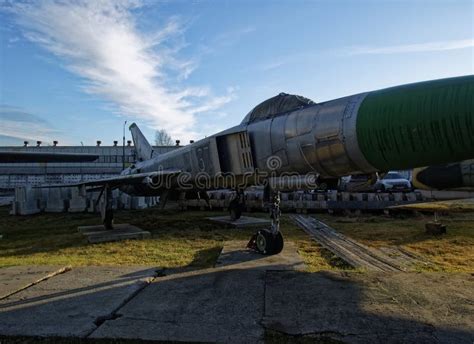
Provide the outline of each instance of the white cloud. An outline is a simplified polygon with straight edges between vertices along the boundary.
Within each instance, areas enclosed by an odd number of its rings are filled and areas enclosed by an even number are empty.
[[[220,53],[224,50],[232,48],[235,49],[239,44],[245,37],[250,35],[256,31],[256,28],[253,26],[246,26],[239,28],[223,32],[220,32],[217,34],[207,42],[199,46],[200,52],[200,58],[202,58],[206,55],[210,55]]]
[[[67,68],[84,79],[84,91],[99,96],[115,105],[119,113],[130,119],[141,120],[156,128],[164,128],[175,137],[188,138],[199,134],[191,132],[196,120],[196,114],[205,111],[215,110],[234,98],[232,91],[223,96],[214,97],[208,87],[187,87],[180,85],[198,65],[193,59],[182,60],[177,57],[179,50],[185,45],[183,36],[184,29],[176,18],[172,18],[155,32],[145,33],[139,31],[135,21],[136,12],[141,5],[141,1],[109,0],[80,1],[66,0],[44,0],[31,2],[13,2],[11,9],[16,14],[17,22],[24,30],[26,38],[40,45],[64,60]]]
[[[65,135],[56,129],[47,121],[36,115],[27,112],[19,108],[6,105],[0,105],[0,120],[1,124],[0,129],[0,137],[8,138],[10,143],[14,141],[19,142],[26,140],[33,142],[39,140],[45,143],[45,144],[50,143],[54,140],[59,140],[63,144],[68,144],[69,142]]]
[[[277,69],[289,63],[287,61],[283,59],[282,59],[277,61],[269,62],[265,63],[259,66],[262,71],[268,71],[272,70]]]
[[[214,39],[213,45],[220,46],[231,46],[238,43],[242,38],[256,31],[256,28],[253,26],[247,26],[235,30],[219,33]]]
[[[387,46],[383,47],[363,46],[349,48],[344,52],[349,55],[384,54],[416,53],[417,52],[436,52],[461,49],[472,48],[474,47],[474,39],[465,39],[463,40],[459,40],[445,41],[422,43],[402,45]]]
[[[320,57],[324,55],[331,56],[337,55],[340,56],[366,55],[385,54],[398,54],[424,52],[438,52],[461,49],[474,48],[474,39],[466,39],[462,40],[444,41],[401,45],[385,46],[380,47],[374,46],[356,46],[348,47],[338,50],[323,50],[318,52],[310,51],[286,55],[259,65],[257,66],[260,70],[265,72],[279,69],[285,65],[299,63],[302,61]]]

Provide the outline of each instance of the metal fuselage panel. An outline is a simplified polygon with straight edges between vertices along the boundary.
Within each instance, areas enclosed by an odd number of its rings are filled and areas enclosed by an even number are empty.
[[[354,173],[369,173],[375,170],[363,158],[362,153],[357,150],[357,146],[347,147],[344,138],[354,136],[357,111],[348,112],[347,109],[355,109],[363,97],[356,95],[316,105],[250,124],[242,124],[192,144],[149,160],[137,163],[134,167],[123,173],[141,173],[177,169],[187,173],[191,180],[204,174],[212,177],[219,174],[234,174],[238,180],[245,174],[250,174],[256,170],[278,176],[286,172],[301,174],[312,173],[327,177],[336,177]],[[158,194],[163,190],[148,190],[144,184],[142,188],[134,186],[135,194]],[[228,187],[216,181],[214,188]],[[351,159],[350,153],[356,156],[358,160]],[[276,165],[271,165],[272,158]],[[253,178],[248,178],[250,184]]]
[[[314,173],[324,177],[338,177],[353,173],[371,173],[376,170],[366,160],[358,148],[355,133],[355,129],[358,107],[364,98],[365,94],[343,98],[312,106],[255,123],[248,124],[247,128],[253,149],[255,162],[259,170],[268,172],[273,171],[277,174],[288,172],[301,174]],[[281,165],[275,172],[269,161],[276,158]]]

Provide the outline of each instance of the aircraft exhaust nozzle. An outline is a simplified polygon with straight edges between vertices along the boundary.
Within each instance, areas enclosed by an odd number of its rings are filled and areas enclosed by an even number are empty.
[[[419,168],[415,168],[412,173],[412,183],[415,188],[429,190],[474,190],[474,159],[473,159],[460,162],[442,165],[437,165]]]

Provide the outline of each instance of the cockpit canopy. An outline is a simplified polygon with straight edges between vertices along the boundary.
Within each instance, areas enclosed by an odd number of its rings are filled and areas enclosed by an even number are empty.
[[[268,99],[258,105],[247,114],[241,123],[246,124],[252,123],[264,120],[269,118],[276,117],[287,112],[296,110],[304,108],[310,106],[317,104],[309,99],[302,96],[283,93],[281,93],[276,96]]]

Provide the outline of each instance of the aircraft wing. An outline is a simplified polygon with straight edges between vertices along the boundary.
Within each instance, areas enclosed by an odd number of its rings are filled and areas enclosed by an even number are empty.
[[[20,163],[43,162],[60,162],[89,162],[97,160],[99,156],[94,154],[78,153],[64,153],[42,152],[30,152],[8,151],[0,151],[0,163]]]
[[[115,177],[99,179],[90,181],[71,184],[63,184],[47,185],[36,187],[39,188],[50,188],[79,187],[83,186],[90,187],[98,187],[107,185],[112,188],[114,188],[123,185],[128,185],[148,183],[154,183],[155,185],[159,185],[159,183],[164,181],[164,178],[168,178],[176,176],[182,172],[179,170],[163,170],[161,171],[151,172],[126,175],[122,175]]]

